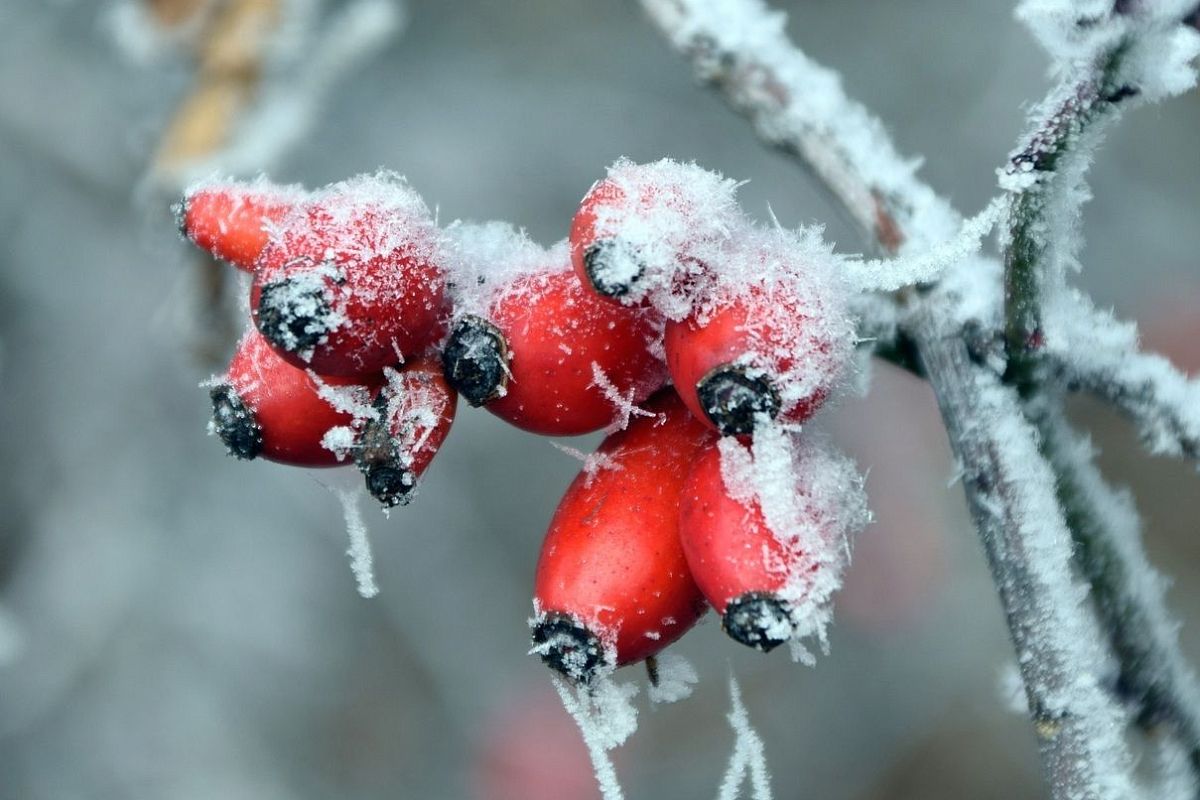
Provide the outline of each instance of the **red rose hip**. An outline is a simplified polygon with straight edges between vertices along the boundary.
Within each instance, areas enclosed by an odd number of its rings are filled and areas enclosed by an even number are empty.
[[[744,282],[729,282],[714,293],[714,297],[682,321],[667,321],[664,342],[670,377],[691,412],[724,435],[751,435],[759,418],[796,423],[809,419],[832,392],[853,352],[854,330],[836,292],[803,276],[781,275]]]
[[[307,206],[283,219],[278,236],[272,239],[261,254],[251,295],[252,316],[258,328],[282,357],[297,366],[309,367],[324,375],[358,376],[372,373],[421,353],[443,335],[445,311],[443,274],[438,233],[422,200],[395,175],[385,174],[355,178],[313,194]]]
[[[242,339],[225,375],[209,390],[214,413],[209,429],[220,438],[231,454],[241,459],[261,458],[290,465],[312,467],[338,466],[339,458],[322,442],[332,428],[356,425],[355,415],[344,409],[345,404],[333,402],[328,393],[335,392],[354,397],[364,406],[383,380],[379,376],[363,381],[334,377],[321,378],[324,389],[306,372],[283,361],[257,332],[252,330]]]
[[[619,411],[618,402],[639,403],[666,382],[666,368],[652,350],[662,328],[650,310],[627,308],[604,302],[585,290],[568,268],[520,275],[499,289],[483,315],[467,314],[459,317],[443,350],[443,366],[448,380],[473,406],[483,405],[488,411],[522,429],[545,435],[577,435],[597,430],[613,422]]]
[[[707,601],[722,615],[722,628],[736,641],[766,652],[792,638],[797,615],[822,615],[830,593],[838,586],[845,559],[846,535],[869,519],[858,478],[850,463],[811,444],[799,444],[777,429],[766,455],[757,446],[754,456],[734,439],[706,445],[696,457],[681,492],[679,536],[690,570]]]
[[[655,416],[635,419],[627,430],[612,435],[600,446],[596,470],[581,472],[568,489],[556,511],[543,544],[536,573],[534,599],[537,613],[532,623],[534,649],[549,666],[576,681],[587,683],[603,670],[647,659],[684,634],[706,609],[705,603],[688,569],[678,535],[679,500],[687,465],[710,434],[689,414],[672,391],[664,389],[647,404]]]
[[[295,187],[276,186],[263,181],[253,183],[235,182],[205,183],[189,189],[178,209],[180,230],[186,238],[213,255],[245,271],[252,272],[269,239],[268,226],[277,224],[304,201],[304,193]]]

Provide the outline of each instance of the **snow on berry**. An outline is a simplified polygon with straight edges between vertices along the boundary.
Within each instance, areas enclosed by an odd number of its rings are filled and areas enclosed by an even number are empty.
[[[420,478],[448,435],[456,411],[457,395],[445,382],[437,357],[429,356],[408,363],[398,370],[386,369],[387,382],[375,400],[374,414],[361,428],[354,441],[354,460],[365,477],[368,492],[386,507],[409,503]]]
[[[686,314],[695,284],[703,283],[731,232],[740,227],[741,213],[735,200],[736,182],[692,164],[683,164],[665,159],[646,165],[622,159],[609,168],[607,177],[592,186],[573,219],[570,236],[571,259],[579,279],[601,297],[628,305],[639,305],[648,299],[670,318]]]
[[[716,287],[694,303],[694,312],[684,320],[666,322],[665,349],[672,379],[682,399],[697,417],[724,434],[750,434],[759,415],[796,423],[806,421],[830,395],[855,352],[855,327],[847,308],[848,292],[841,278],[838,261],[814,231],[794,232],[746,227],[728,251]]]
[[[394,173],[382,172],[337,183],[313,193],[305,206],[290,213],[273,229],[259,262],[250,302],[255,323],[281,356],[295,365],[310,367],[322,374],[352,376],[372,373],[421,352],[443,334],[445,313],[442,241],[424,201]]]
[[[661,338],[661,323],[650,309],[623,307],[600,300],[580,285],[569,265],[565,242],[543,251],[512,228],[494,226],[463,226],[450,232],[457,242],[455,322],[442,352],[446,377],[470,404],[483,407],[519,428],[546,435],[577,435],[597,430],[611,424],[622,408],[610,399],[610,390],[629,403],[640,402],[665,383],[665,367],[655,355],[654,343]],[[597,369],[606,377],[604,386],[595,381]]]
[[[730,436],[705,446],[696,457],[681,494],[680,537],[692,574],[710,604],[721,613],[724,630],[735,640],[766,652],[787,641],[794,641],[800,658],[809,659],[798,640],[815,635],[823,646],[831,596],[840,586],[842,572],[848,560],[848,536],[869,521],[861,480],[848,460],[807,438],[803,442],[777,425],[766,425],[756,431],[753,444],[749,448]]]
[[[262,458],[299,466],[336,466],[343,460],[327,447],[326,437],[329,431],[359,425],[354,408],[365,406],[383,380],[381,375],[360,379],[313,375],[282,360],[260,334],[251,329],[242,339],[224,376],[214,379],[209,390],[214,413],[208,429],[220,438],[231,454],[242,459]]]

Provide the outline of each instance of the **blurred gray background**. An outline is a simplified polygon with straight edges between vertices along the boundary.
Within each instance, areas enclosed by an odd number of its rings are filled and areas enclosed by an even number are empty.
[[[380,596],[365,601],[355,593],[339,505],[323,485],[347,478],[231,459],[205,431],[208,401],[198,384],[215,370],[195,357],[196,274],[160,198],[138,189],[159,135],[191,79],[186,59],[139,67],[120,56],[93,0],[0,0],[0,646],[0,800],[248,798],[593,798],[584,748],[549,686],[547,671],[526,653],[531,584],[541,534],[578,464],[547,443],[464,406],[415,503],[385,518],[370,511]],[[710,618],[677,646],[702,675],[695,696],[679,705],[643,708],[641,729],[616,758],[630,798],[713,797],[729,752],[727,675],[736,673],[771,763],[778,798],[1042,798],[1034,738],[1000,687],[1011,657],[1000,612],[951,472],[931,396],[922,384],[879,366],[869,398],[845,400],[821,421],[864,468],[878,521],[860,536],[832,635],[832,653],[812,669],[736,647]],[[313,130],[271,177],[317,185],[383,166],[404,172],[442,218],[509,219],[546,243],[564,237],[576,201],[615,158],[690,160],[748,182],[739,195],[752,215],[790,225],[822,223],[843,252],[860,252],[863,243],[799,168],[757,144],[746,124],[693,81],[629,0],[413,1],[408,31],[336,88]],[[925,156],[924,177],[971,214],[995,192],[994,173],[1023,127],[1024,109],[1045,90],[1044,58],[1003,2],[808,0],[789,4],[792,34],[813,56],[843,71],[848,89],[887,121],[902,152]],[[1148,340],[1200,370],[1200,98],[1194,95],[1129,115],[1102,150],[1086,215],[1085,285],[1105,304],[1142,321]],[[1077,417],[1094,430],[1108,475],[1136,492],[1152,559],[1176,580],[1169,597],[1193,662],[1200,653],[1200,484],[1191,466],[1144,458],[1125,423],[1097,405],[1079,403]]]

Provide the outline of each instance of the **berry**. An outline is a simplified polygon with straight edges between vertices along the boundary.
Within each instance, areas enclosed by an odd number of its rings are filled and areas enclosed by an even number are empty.
[[[368,491],[386,507],[408,503],[419,479],[448,435],[456,411],[457,395],[446,383],[436,357],[426,357],[406,364],[399,370],[386,370],[387,382],[377,396],[374,405],[375,414],[362,428],[355,439],[354,452],[355,462],[364,475]]]
[[[689,572],[678,535],[680,493],[688,465],[701,445],[712,437],[687,411],[669,388],[653,397],[646,406],[656,416],[637,418],[626,430],[609,436],[599,448],[595,469],[582,471],[571,484],[555,512],[542,548],[535,579],[533,641],[544,662],[575,681],[589,682],[601,671],[651,657],[684,634],[707,608]]]
[[[497,291],[484,316],[465,314],[458,319],[443,350],[443,364],[448,380],[472,406],[480,406],[517,427],[544,435],[577,435],[597,430],[611,423],[618,410],[613,401],[639,403],[665,382],[665,367],[651,350],[657,331],[654,315],[645,309],[628,309],[600,300],[580,286],[570,268],[520,275]]]
[[[188,191],[177,209],[180,229],[184,236],[201,248],[243,270],[252,271],[269,238],[268,226],[277,224],[304,200],[302,194],[294,188],[275,186],[265,182],[245,183],[223,182],[203,184]]]
[[[330,377],[320,378],[323,387],[306,372],[283,361],[257,332],[251,330],[241,341],[225,375],[209,390],[214,413],[209,429],[221,438],[231,455],[247,460],[259,457],[286,464],[311,467],[337,466],[338,456],[324,445],[324,438],[331,429],[355,425],[355,414],[345,409],[357,403],[365,405],[382,381],[380,376],[361,382],[346,378]]]
[[[681,493],[679,535],[691,573],[707,600],[722,616],[722,628],[739,643],[767,652],[791,638],[798,609],[823,605],[840,580],[847,531],[861,525],[868,517],[857,477],[849,463],[808,444],[797,449],[779,430],[775,445],[766,457],[757,449],[754,458],[734,439],[706,445],[695,458]]]
[[[691,411],[723,435],[752,434],[759,419],[766,418],[795,423],[806,421],[829,396],[853,352],[854,330],[835,289],[799,272],[739,282],[728,281],[689,317],[666,323],[664,345],[673,384]]]
[[[641,165],[619,160],[610,170],[607,178],[595,184],[584,198],[572,222],[569,239],[572,264],[581,282],[602,297],[628,305],[638,305],[653,293],[660,306],[675,307],[678,293],[688,293],[690,285],[707,272],[706,263],[741,218],[734,197],[735,183],[698,167],[665,160]]]
[[[282,357],[296,366],[310,367],[322,375],[360,376],[374,373],[422,351],[444,334],[444,275],[439,263],[439,238],[426,206],[397,176],[386,173],[375,176],[364,176],[326,188],[312,196],[307,206],[286,217],[260,258],[251,295],[252,314],[258,328]]]

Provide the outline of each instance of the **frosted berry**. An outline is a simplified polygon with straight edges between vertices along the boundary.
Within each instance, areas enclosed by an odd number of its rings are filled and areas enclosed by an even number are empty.
[[[734,197],[735,183],[698,167],[664,160],[646,165],[619,160],[610,170],[607,177],[594,185],[582,201],[570,227],[571,263],[582,282],[603,298],[636,306],[653,293],[668,306],[671,293],[690,290],[686,286],[705,274],[710,259],[740,217]]]
[[[420,478],[448,435],[456,411],[457,395],[446,383],[436,357],[427,357],[405,364],[400,370],[386,370],[387,381],[377,396],[374,405],[375,414],[365,423],[355,440],[354,459],[364,476],[368,491],[386,507],[407,503]]]
[[[210,430],[220,438],[231,454],[241,459],[261,458],[291,465],[312,467],[337,466],[340,460],[322,441],[332,428],[355,425],[355,415],[343,407],[347,404],[333,402],[331,392],[358,399],[364,406],[383,380],[377,376],[363,382],[348,378],[330,377],[321,379],[323,388],[306,372],[283,361],[257,332],[250,330],[242,340],[225,374],[210,390],[213,412]]]
[[[260,181],[250,184],[234,182],[206,183],[190,189],[177,209],[180,229],[186,238],[213,255],[245,271],[252,271],[269,239],[268,226],[276,225],[303,202],[303,193],[292,187],[280,187]]]
[[[444,275],[439,262],[439,236],[424,202],[396,176],[384,174],[341,182],[313,195],[305,208],[287,216],[261,255],[251,295],[251,311],[257,327],[282,357],[297,366],[309,367],[321,374],[351,376],[370,374],[424,351],[445,333]]]
[[[575,680],[588,683],[600,670],[636,662],[655,654],[684,634],[705,610],[705,603],[688,569],[678,535],[680,493],[690,460],[711,435],[689,414],[672,391],[664,389],[646,405],[656,416],[636,418],[626,430],[609,436],[599,448],[594,470],[581,472],[568,489],[556,511],[543,544],[535,578],[533,634],[534,648],[549,666]]]
[[[544,435],[577,435],[597,430],[611,423],[618,412],[617,402],[640,402],[665,382],[665,367],[652,351],[653,344],[662,328],[650,310],[631,309],[604,302],[581,287],[570,268],[520,275],[499,289],[483,315],[467,314],[458,319],[442,352],[446,378],[471,405],[481,406],[517,427]]]
[[[759,418],[797,423],[805,421],[828,399],[853,351],[853,328],[835,295],[828,295],[804,281],[785,276],[744,284],[728,284],[717,293],[716,298],[682,321],[666,323],[664,342],[670,375],[681,397],[694,414],[724,435],[743,435],[752,433]]]
[[[809,605],[823,605],[840,581],[847,532],[860,526],[868,519],[858,479],[849,463],[812,445],[783,445],[784,460],[754,457],[733,439],[705,446],[695,458],[681,493],[679,536],[690,570],[706,599],[722,615],[722,627],[735,641],[766,652],[793,637],[795,612]],[[770,506],[770,519],[763,507]]]

